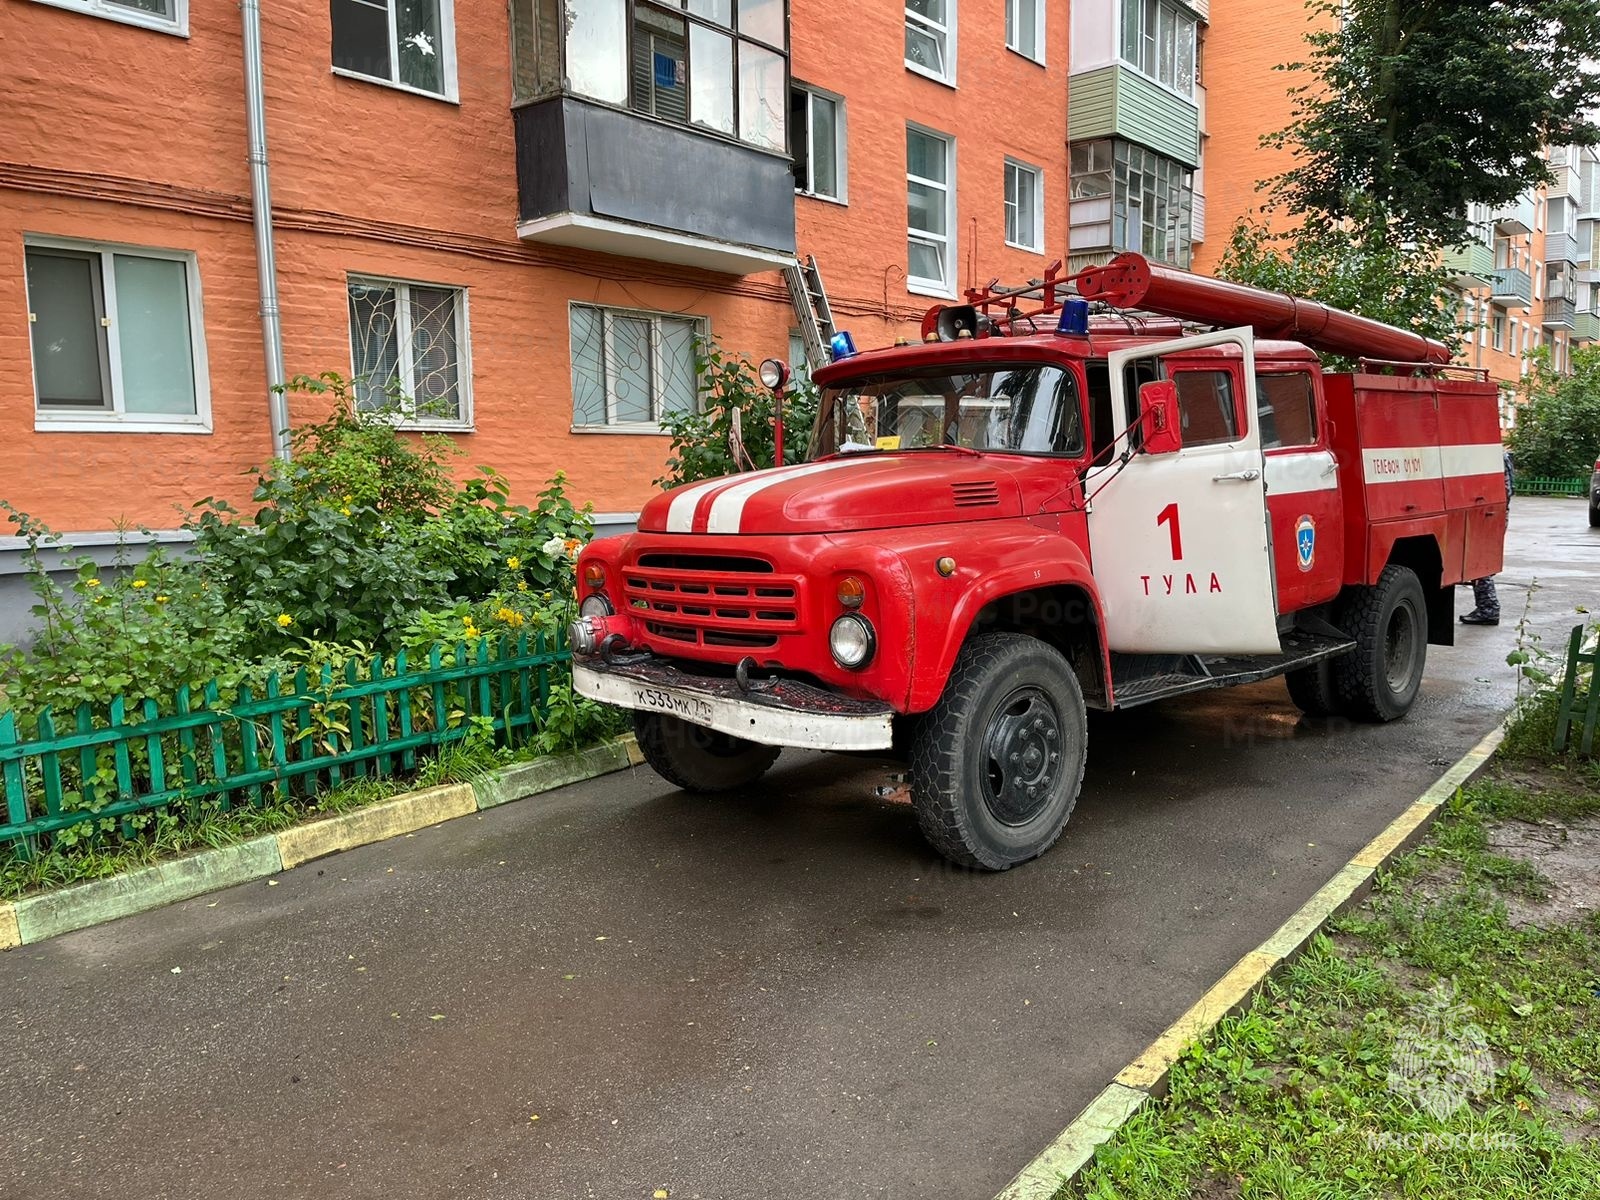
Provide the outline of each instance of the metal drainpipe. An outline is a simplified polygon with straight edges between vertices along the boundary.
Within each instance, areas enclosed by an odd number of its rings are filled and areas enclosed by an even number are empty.
[[[268,383],[268,406],[274,456],[287,462],[290,456],[288,399],[282,388],[285,378],[268,163],[259,0],[240,0],[243,23],[243,42],[253,214],[260,293],[260,310]]]

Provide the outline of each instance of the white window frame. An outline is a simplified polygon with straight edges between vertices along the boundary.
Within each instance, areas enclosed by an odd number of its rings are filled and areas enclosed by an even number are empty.
[[[1047,7],[1044,0],[1006,0],[1005,20],[1006,26],[1005,44],[1007,49],[1025,59],[1042,66],[1046,64],[1046,15]],[[1024,6],[1032,6],[1035,14],[1036,55],[1029,55],[1015,44],[1015,32]]]
[[[189,0],[174,0],[174,15],[170,18],[137,10],[105,0],[34,0],[34,2],[107,20],[187,38],[189,34],[188,14]]]
[[[1187,3],[1176,0],[1157,0],[1158,7],[1165,7],[1175,14],[1174,19],[1182,18],[1192,24],[1194,31],[1194,90],[1186,94],[1175,85],[1161,79],[1159,60],[1155,65],[1155,69],[1147,71],[1136,58],[1131,59],[1126,56],[1123,43],[1124,23],[1124,9],[1129,5],[1141,6],[1140,33],[1141,48],[1146,41],[1155,46],[1155,54],[1159,57],[1159,30],[1152,32],[1146,31],[1142,17],[1143,0],[1121,0],[1116,16],[1118,23],[1116,33],[1117,56],[1121,63],[1160,88],[1192,105],[1196,104],[1201,83],[1201,44],[1200,33],[1203,22]],[[1177,73],[1177,49],[1175,44],[1174,77]]]
[[[662,319],[695,324],[698,338],[703,344],[711,339],[709,318],[683,313],[626,308],[586,302],[569,301],[568,335],[570,340],[572,314],[575,309],[584,308],[600,314],[602,323],[604,383],[606,396],[604,424],[577,424],[575,419],[568,430],[572,433],[651,435],[667,435],[660,425],[662,396],[658,394],[651,395],[651,408],[654,420],[647,422],[619,422],[612,420],[617,404],[613,376],[609,366],[613,359],[614,320],[618,317],[649,321],[651,331],[651,377],[658,381],[664,377],[665,358],[660,324]],[[696,412],[704,410],[697,372],[695,406]],[[569,349],[569,380],[572,366]]]
[[[208,364],[198,261],[195,252],[126,244],[71,239],[40,235],[24,235],[24,248],[56,249],[99,255],[106,325],[105,352],[112,407],[108,409],[41,408],[38,399],[38,385],[31,332],[33,308],[29,300],[29,336],[30,378],[34,399],[35,432],[212,433]],[[120,342],[114,333],[117,319],[115,269],[112,259],[116,254],[180,262],[185,265],[196,410],[194,414],[125,413]]]
[[[353,284],[395,290],[397,358],[400,391],[408,404],[398,412],[366,414],[372,416],[387,415],[400,428],[434,432],[472,432],[475,428],[473,417],[469,303],[469,290],[461,285],[360,273],[348,273],[344,301],[350,348],[351,380],[357,379],[356,331],[349,315],[349,289]],[[456,295],[456,331],[458,392],[460,399],[460,416],[456,418],[427,415],[418,418],[415,407],[415,369],[410,347],[413,332],[409,290],[414,286],[449,291]]]
[[[1006,175],[1016,172],[1020,178],[1024,176],[1031,177],[1033,193],[1033,228],[1028,232],[1032,243],[1016,241],[1006,238],[1006,245],[1013,248],[1042,255],[1044,251],[1045,204],[1044,174],[1043,169],[1008,156],[1004,160],[1004,170]],[[1003,204],[1008,211],[1011,203],[1004,199],[1006,189],[1003,184],[1002,192]]]
[[[911,174],[908,161],[906,173],[907,186],[913,183],[944,190],[946,197],[946,234],[941,236],[914,229],[908,225],[907,289],[910,293],[939,298],[954,298],[957,249],[956,166],[956,140],[954,136],[908,121],[907,129],[940,140],[946,147],[946,183],[941,183]],[[943,243],[945,278],[938,281],[910,275],[909,243],[914,238],[930,243]]]
[[[796,193],[810,198],[848,206],[848,128],[847,105],[844,97],[817,87],[796,82],[791,85],[796,89],[807,94],[805,130],[791,131],[791,136],[804,136],[807,149],[807,177],[804,181],[796,180]],[[814,186],[816,153],[816,144],[813,135],[813,101],[818,98],[834,103],[836,116],[833,152],[838,195],[830,195],[816,191]]]
[[[905,7],[905,23],[939,43],[944,69],[943,73],[938,73],[912,61],[909,57],[905,58],[905,69],[953,88],[957,85],[957,54],[958,0],[946,0],[946,19],[944,24],[937,23],[912,10],[908,3]]]
[[[387,87],[437,101],[459,105],[456,54],[454,0],[440,0],[440,46],[443,92],[434,92],[402,82],[399,77],[396,0],[382,0],[387,12],[392,78],[384,78],[366,74],[330,63],[331,73],[341,77]],[[379,0],[363,0],[376,8]]]

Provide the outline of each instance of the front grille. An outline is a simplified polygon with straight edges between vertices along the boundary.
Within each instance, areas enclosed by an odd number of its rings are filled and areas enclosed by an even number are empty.
[[[959,507],[974,507],[991,506],[998,503],[999,496],[997,483],[993,481],[974,481],[951,484],[954,506]]]
[[[745,650],[776,648],[780,635],[801,631],[799,577],[778,575],[771,564],[758,559],[731,556],[646,554],[624,572],[623,602],[652,636],[686,645]]]

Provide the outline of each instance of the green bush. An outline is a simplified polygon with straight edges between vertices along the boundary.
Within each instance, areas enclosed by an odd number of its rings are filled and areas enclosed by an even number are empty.
[[[705,342],[696,360],[701,395],[705,400],[702,411],[665,414],[660,424],[672,437],[667,475],[654,481],[658,487],[668,488],[776,464],[774,433],[775,402],[771,392],[760,381],[756,365],[743,357],[728,355],[713,342]],[[804,462],[818,403],[818,391],[808,381],[793,385],[784,399],[785,446],[784,465]],[[736,460],[731,444],[736,414],[747,460]]]
[[[1526,478],[1587,479],[1600,455],[1600,349],[1576,345],[1572,350],[1570,375],[1551,370],[1548,348],[1537,349],[1531,357],[1531,369],[1520,384],[1520,403],[1516,411],[1517,421],[1510,438],[1517,473]]]
[[[358,413],[344,380],[331,374],[293,379],[290,390],[333,398],[331,415],[294,433],[294,458],[258,470],[253,515],[242,514],[222,500],[206,499],[190,524],[205,577],[237,608],[250,635],[248,651],[262,657],[279,651],[287,637],[334,643],[364,642],[388,653],[417,614],[481,598],[505,582],[506,574],[540,592],[571,591],[574,550],[593,534],[588,510],[578,511],[565,496],[563,475],[552,481],[533,508],[511,504],[506,479],[487,466],[459,489],[450,484],[446,463],[457,451],[445,437],[408,438],[383,414]]]

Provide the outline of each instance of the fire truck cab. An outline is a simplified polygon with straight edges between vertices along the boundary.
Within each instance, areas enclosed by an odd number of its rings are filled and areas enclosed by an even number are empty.
[[[1047,277],[1038,313],[1021,314],[1015,292],[970,292],[971,305],[929,312],[923,343],[849,354],[814,374],[823,393],[807,463],[684,486],[651,501],[635,534],[594,542],[579,559],[580,618],[571,630],[577,691],[631,709],[645,759],[670,782],[691,790],[718,791],[754,782],[785,746],[902,752],[920,825],[937,850],[964,866],[1002,870],[1040,854],[1058,838],[1077,800],[1087,753],[1086,708],[1112,710],[1282,674],[1303,712],[1389,722],[1407,713],[1422,683],[1427,645],[1453,641],[1453,586],[1500,570],[1506,511],[1496,389],[1480,376],[1450,367],[1442,344],[1319,305],[1174,271],[1128,255],[1064,282]],[[1357,373],[1325,373],[1315,349],[1368,360]]]

